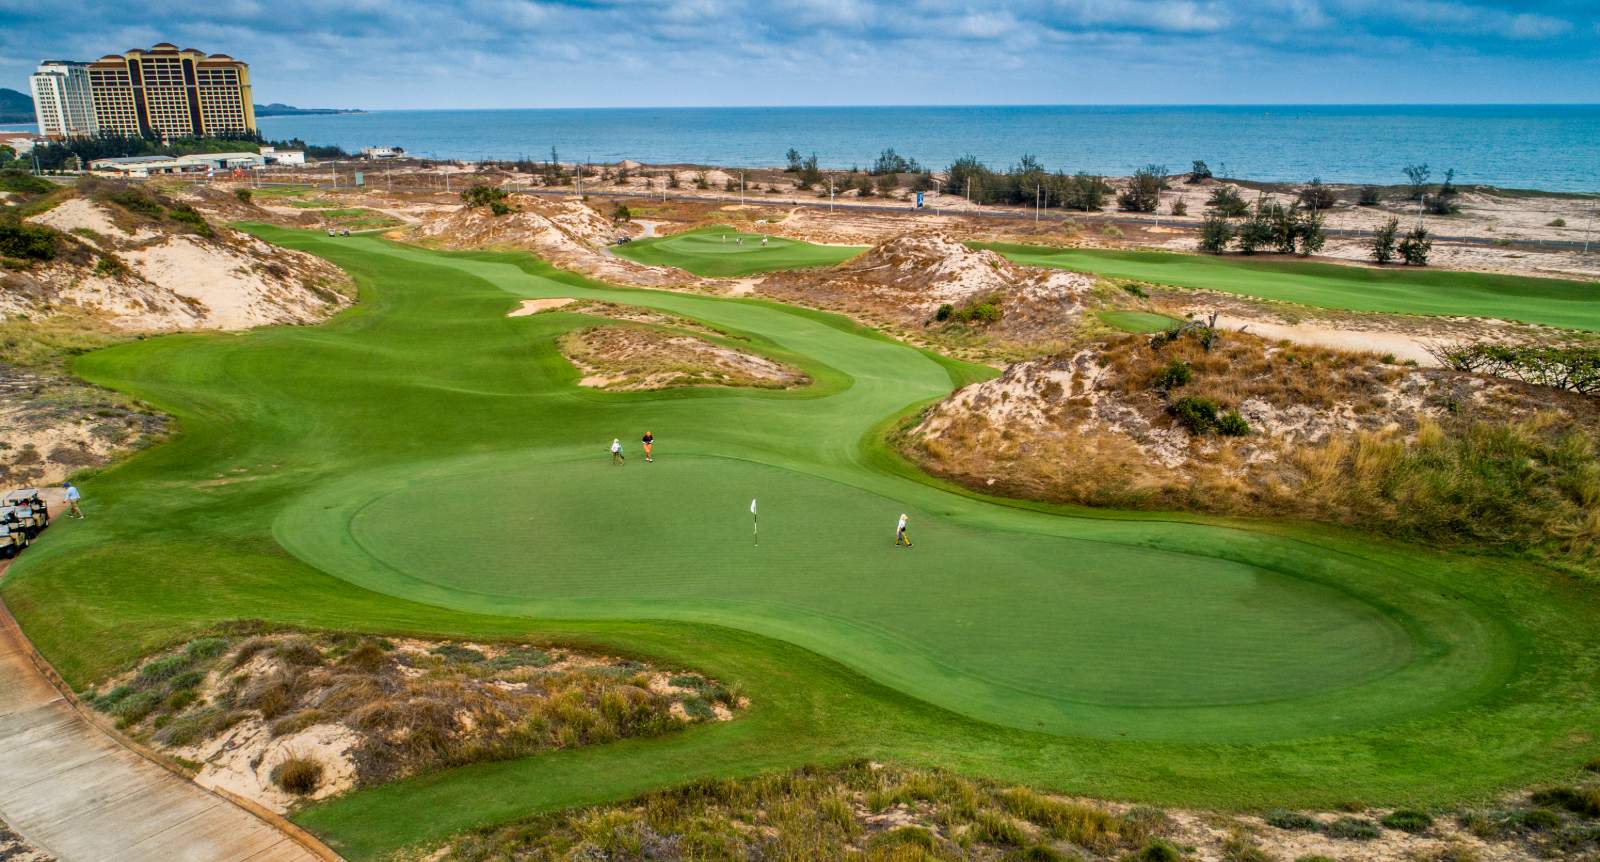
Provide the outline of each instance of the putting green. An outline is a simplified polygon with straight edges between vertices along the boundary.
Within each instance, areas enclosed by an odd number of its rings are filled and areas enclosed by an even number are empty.
[[[39,647],[80,687],[167,643],[229,618],[442,637],[557,637],[704,671],[745,685],[754,706],[739,720],[661,737],[432,774],[330,800],[295,815],[353,858],[385,858],[397,848],[538,810],[604,801],[683,781],[862,756],[906,760],[1082,792],[1187,804],[1302,805],[1342,800],[1437,802],[1550,778],[1594,755],[1583,732],[1598,721],[1600,606],[1588,590],[1516,561],[1476,562],[1303,526],[1260,524],[1242,528],[1158,517],[1031,508],[956,492],[913,471],[883,445],[893,419],[992,371],[939,358],[827,315],[757,301],[606,287],[517,254],[438,253],[379,240],[255,227],[271,241],[325,255],[356,275],[365,302],[327,325],[147,339],[80,357],[76,369],[178,415],[184,433],[82,483],[92,516],[52,530],[11,569],[0,590]],[[556,347],[561,333],[606,321],[564,309],[510,319],[522,298],[575,297],[643,305],[720,327],[749,348],[803,367],[816,384],[797,391],[701,389],[619,394],[584,390]],[[635,440],[648,427],[658,436],[657,463],[640,464]],[[899,513],[910,513],[914,549],[891,544]],[[613,468],[605,450],[614,436],[629,444],[629,463]],[[751,531],[750,498],[760,499],[760,546]]]
[[[997,251],[1017,263],[1188,288],[1204,289],[1312,306],[1353,311],[1494,318],[1579,330],[1600,331],[1600,286],[1593,282],[1399,267],[1381,269],[1358,266],[1149,251],[1123,251],[1002,244],[974,244]]]
[[[674,266],[704,277],[736,277],[779,270],[834,265],[863,252],[864,247],[820,245],[781,237],[741,232],[731,227],[715,225],[662,237],[638,240],[614,248],[616,255],[644,264]]]

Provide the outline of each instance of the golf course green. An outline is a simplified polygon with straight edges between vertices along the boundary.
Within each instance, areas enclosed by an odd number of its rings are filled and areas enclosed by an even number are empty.
[[[1023,265],[1055,268],[1185,288],[1212,290],[1317,307],[1352,311],[1493,318],[1577,330],[1600,331],[1600,285],[1591,282],[1403,267],[1378,268],[1298,261],[1260,260],[1155,251],[1126,251],[1005,244],[978,244]]]
[[[713,225],[666,236],[636,240],[613,248],[615,255],[643,264],[673,266],[704,277],[738,277],[780,270],[834,265],[865,251],[864,247],[822,245],[765,234],[741,232],[736,228],[720,225]]]
[[[1593,757],[1600,608],[1588,587],[1519,560],[1452,556],[1309,526],[1068,510],[982,498],[925,478],[886,446],[885,431],[920,405],[995,372],[937,357],[832,316],[760,301],[608,287],[515,253],[440,253],[381,240],[251,226],[265,240],[328,257],[357,278],[363,302],[325,325],[144,339],[79,357],[74,370],[178,416],[183,433],[81,483],[90,517],[54,528],[12,568],[0,592],[41,650],[80,688],[159,647],[230,620],[464,638],[519,637],[575,643],[698,670],[744,685],[753,705],[736,720],[651,738],[452,769],[350,794],[297,811],[294,819],[357,860],[535,812],[622,798],[668,784],[861,757],[896,760],[1109,797],[1224,807],[1456,802],[1560,775]],[[705,389],[613,393],[584,389],[556,346],[561,333],[609,321],[565,310],[508,318],[521,300],[559,296],[640,305],[705,323],[806,372],[815,384],[794,391]],[[656,462],[612,466],[606,447],[620,437],[633,455],[646,428],[656,433]],[[914,549],[894,547],[894,523],[909,513]]]

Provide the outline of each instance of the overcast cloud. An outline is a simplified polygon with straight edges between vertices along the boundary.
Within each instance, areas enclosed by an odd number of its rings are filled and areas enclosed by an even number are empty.
[[[88,59],[162,41],[230,54],[251,63],[258,101],[369,108],[880,104],[1526,102],[1600,102],[1600,2],[1483,3],[1445,0],[1046,0],[970,4],[945,0],[632,0],[448,0],[351,0],[335,5],[295,0],[181,0],[177,2],[0,2],[0,85],[21,89],[39,58]]]

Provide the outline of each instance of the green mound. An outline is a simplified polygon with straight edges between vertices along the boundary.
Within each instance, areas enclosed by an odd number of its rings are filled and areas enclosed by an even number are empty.
[[[704,277],[738,277],[771,271],[835,265],[862,252],[864,247],[827,246],[762,234],[741,232],[734,228],[716,225],[662,237],[638,240],[614,248],[617,255],[643,264],[673,266]]]
[[[1071,791],[1169,803],[1296,808],[1348,800],[1432,805],[1555,777],[1592,757],[1600,606],[1589,590],[1512,559],[1481,563],[1304,526],[1258,524],[1243,528],[1152,517],[1030,508],[953,492],[916,474],[881,442],[894,418],[993,371],[940,359],[829,316],[761,302],[602,286],[518,254],[429,252],[365,236],[344,238],[255,226],[269,240],[329,257],[356,277],[364,303],[327,325],[154,338],[80,356],[77,370],[176,414],[183,435],[83,482],[90,518],[53,528],[0,582],[0,593],[47,656],[80,687],[155,649],[229,619],[449,638],[558,639],[698,670],[745,687],[753,705],[736,720],[667,735],[425,775],[316,804],[294,815],[352,859],[372,859],[476,825],[712,778],[864,757],[938,766]],[[581,389],[556,340],[596,318],[563,309],[510,319],[521,298],[572,297],[644,306],[718,327],[749,349],[803,368],[816,385],[795,391],[693,389],[619,394]],[[645,428],[657,434],[657,463],[641,464],[636,441]],[[892,546],[894,521],[910,513],[914,549]],[[617,437],[630,447],[627,466],[611,467],[605,448]],[[749,499],[760,499],[760,546],[753,535]]]
[[[1126,332],[1143,334],[1161,332],[1183,322],[1165,315],[1149,312],[1126,310],[1099,311],[1098,318],[1108,326]]]
[[[1152,251],[1123,251],[1002,244],[979,244],[1023,265],[1049,267],[1186,288],[1205,289],[1326,308],[1356,311],[1493,318],[1579,330],[1600,331],[1600,285],[1580,281],[1393,267],[1383,269],[1297,261],[1257,260]]]

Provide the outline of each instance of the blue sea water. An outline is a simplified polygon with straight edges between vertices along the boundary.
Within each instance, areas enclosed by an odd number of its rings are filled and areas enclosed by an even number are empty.
[[[1458,182],[1565,191],[1600,191],[1600,105],[1273,106],[1034,106],[416,110],[261,118],[261,133],[272,138],[296,137],[353,150],[372,145],[398,145],[415,154],[466,160],[545,158],[553,145],[563,159],[756,166],[778,165],[789,147],[816,154],[827,167],[866,166],[886,146],[937,169],[968,153],[999,169],[1030,153],[1051,169],[1122,176],[1147,163],[1166,164],[1174,173],[1203,158],[1219,176],[1268,181],[1304,181],[1315,176],[1329,182],[1399,183],[1405,164],[1428,163],[1437,178],[1454,167]]]
[[[1405,164],[1429,163],[1436,178],[1454,167],[1457,182],[1564,191],[1600,191],[1600,105],[1562,106],[1038,106],[421,110],[262,118],[261,133],[272,138],[296,137],[353,149],[375,145],[398,145],[415,154],[468,160],[546,157],[553,145],[563,159],[756,166],[780,165],[789,147],[816,154],[825,167],[866,166],[886,146],[937,169],[968,153],[996,167],[1006,167],[1025,153],[1038,157],[1048,168],[1120,176],[1148,163],[1165,164],[1173,171],[1187,170],[1192,160],[1204,158],[1218,175],[1266,181],[1304,181],[1317,175],[1327,182],[1399,183]]]

